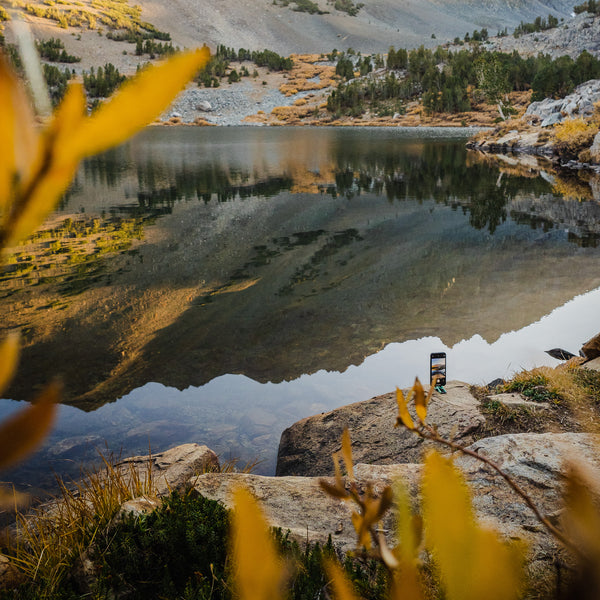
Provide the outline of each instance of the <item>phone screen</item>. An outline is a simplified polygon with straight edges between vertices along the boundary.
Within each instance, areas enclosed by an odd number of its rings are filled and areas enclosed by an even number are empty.
[[[446,385],[446,353],[442,352],[437,353],[431,353],[430,358],[430,382],[432,382],[435,375],[437,375],[437,385]]]

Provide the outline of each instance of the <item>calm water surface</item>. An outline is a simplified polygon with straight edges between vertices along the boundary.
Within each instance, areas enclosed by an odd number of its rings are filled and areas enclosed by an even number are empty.
[[[569,204],[553,192],[552,177],[488,164],[465,150],[462,133],[442,136],[439,131],[375,129],[154,128],[116,150],[85,162],[50,226],[64,228],[65,219],[88,224],[87,237],[64,238],[58,247],[43,237],[30,258],[27,249],[9,271],[0,284],[3,329],[21,328],[25,339],[20,372],[6,400],[0,402],[0,419],[15,410],[57,372],[65,379],[65,397],[58,423],[42,451],[3,478],[34,489],[46,487],[53,471],[74,476],[82,461],[94,460],[98,448],[127,454],[159,451],[182,442],[206,443],[224,458],[262,459],[258,472],[273,473],[280,432],[299,418],[410,385],[416,374],[426,381],[429,352],[446,350],[449,378],[480,384],[536,365],[557,363],[543,351],[558,346],[575,351],[595,333],[600,294],[599,249],[590,224],[598,225],[596,202]]]

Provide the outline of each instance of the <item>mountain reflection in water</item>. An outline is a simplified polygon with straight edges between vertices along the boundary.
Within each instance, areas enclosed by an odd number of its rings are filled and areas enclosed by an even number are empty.
[[[65,402],[94,414],[64,407],[62,423],[51,439],[48,452],[57,460],[86,456],[105,439],[114,450],[122,443],[127,453],[190,441],[201,442],[246,458],[264,455],[263,471],[271,473],[280,430],[298,418],[405,385],[426,368],[428,351],[449,348],[449,376],[477,382],[544,360],[546,347],[565,346],[572,350],[596,333],[582,310],[572,313],[549,333],[528,327],[575,297],[600,287],[597,241],[598,203],[577,203],[577,222],[568,227],[553,222],[552,214],[565,205],[545,178],[507,173],[467,153],[460,137],[442,139],[433,131],[240,128],[154,128],[117,150],[86,161],[52,222],[88,219],[90,235],[105,235],[76,260],[68,238],[61,239],[60,267],[49,264],[37,270],[34,263],[52,242],[39,241],[21,252],[33,255],[31,269],[18,268],[28,261],[20,256],[0,284],[4,330],[17,327],[26,332],[21,367],[8,397],[23,399],[58,372],[65,380]],[[386,366],[375,377],[367,374],[373,362]],[[527,332],[505,346],[506,332]]]

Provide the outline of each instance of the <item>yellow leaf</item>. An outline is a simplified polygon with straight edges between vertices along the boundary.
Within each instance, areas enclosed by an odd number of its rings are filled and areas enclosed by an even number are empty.
[[[396,555],[406,562],[417,559],[418,555],[418,551],[421,544],[421,537],[422,533],[421,528],[416,526],[415,516],[411,508],[410,497],[406,486],[399,480],[394,483],[393,493],[396,503],[396,525],[398,544],[394,550]]]
[[[329,559],[325,561],[325,568],[333,586],[334,594],[336,600],[359,600],[353,589],[351,584],[347,579],[342,569],[335,561]]]
[[[398,407],[398,413],[397,426],[401,423],[410,430],[414,430],[415,428],[412,418],[409,413],[404,395],[401,389],[397,387],[396,390],[396,399]]]
[[[417,415],[422,424],[425,422],[427,414],[427,402],[424,391],[423,387],[420,381],[417,376],[414,383],[413,388],[415,399],[415,407]]]
[[[495,600],[515,600],[520,596],[521,576],[519,554],[516,549],[501,542],[495,533],[481,529],[475,521],[468,490],[463,477],[449,460],[432,451],[425,460],[422,489],[423,503],[423,515],[425,523],[427,544],[438,567],[448,600],[479,600],[483,597]]]
[[[510,546],[499,539],[496,533],[477,528],[469,570],[468,595],[462,598],[476,600],[483,598],[487,600],[516,600],[521,596],[522,580],[522,557],[516,546]]]
[[[22,183],[28,180],[31,174],[32,157],[36,156],[38,151],[38,135],[34,125],[33,114],[26,93],[0,51],[0,131],[3,139],[0,145],[0,211],[6,210],[10,199],[12,187],[18,174]]]
[[[471,597],[468,592],[471,565],[474,559],[475,524],[468,490],[462,476],[456,469],[451,461],[434,452],[430,452],[425,459],[422,486],[422,501],[427,543],[433,554],[446,589],[448,600],[467,600]]]
[[[75,174],[78,162],[74,161],[69,164],[51,166],[49,172],[41,179],[32,191],[27,203],[20,212],[17,219],[13,223],[6,240],[6,247],[11,248],[20,241],[25,239],[36,230],[55,207],[57,201],[67,189]]]
[[[78,83],[70,86],[63,100],[57,109],[51,122],[43,137],[43,156],[38,162],[43,165],[37,176],[37,184],[31,190],[26,204],[22,207],[12,224],[10,234],[6,242],[7,247],[11,247],[35,231],[54,208],[58,199],[67,189],[76,171],[78,162],[63,151],[83,121],[85,108],[85,98],[82,88]]]
[[[347,428],[345,428],[342,435],[342,449],[341,449],[347,473],[351,481],[355,480],[354,479],[353,462],[352,457],[351,442],[349,432]]]
[[[281,561],[276,552],[272,538],[269,533],[267,523],[256,501],[247,490],[240,488],[234,492],[233,537],[233,544],[235,576],[235,582],[240,600],[279,600],[282,596],[282,587],[284,571]]]
[[[330,496],[346,500],[350,497],[349,493],[343,487],[341,488],[337,485],[330,484],[325,479],[320,479],[319,482],[320,487]]]
[[[0,345],[0,393],[2,393],[8,385],[14,374],[18,362],[19,348],[19,336],[18,332],[12,332],[6,337]]]
[[[15,489],[8,489],[0,486],[0,509],[13,509],[17,506],[26,506],[31,500],[30,496],[16,491]]]
[[[388,545],[383,532],[379,530],[377,533],[378,543],[381,559],[387,568],[391,570],[397,569],[400,567],[400,563]]]
[[[354,511],[351,516],[352,523],[358,537],[357,544],[358,547],[365,547],[368,551],[371,547],[371,538],[369,529],[368,524],[364,516]]]
[[[424,597],[420,574],[417,566],[414,561],[401,561],[399,566],[393,574],[391,589],[389,596],[389,600],[423,600]]]
[[[86,156],[98,153],[122,142],[160,115],[169,105],[177,94],[199,69],[208,62],[211,54],[207,46],[195,51],[177,54],[160,65],[147,67],[134,78],[123,85],[113,98],[101,106],[83,125],[64,150],[77,160]]]
[[[57,383],[52,383],[44,390],[34,403],[4,421],[0,427],[0,469],[16,462],[36,449],[51,428],[56,412],[56,404],[59,399],[61,386]]]
[[[592,475],[586,473],[584,467],[575,463],[571,463],[567,472],[564,494],[565,511],[563,517],[564,524],[568,534],[575,542],[584,554],[597,564],[600,564],[600,514],[598,510],[598,490]]]

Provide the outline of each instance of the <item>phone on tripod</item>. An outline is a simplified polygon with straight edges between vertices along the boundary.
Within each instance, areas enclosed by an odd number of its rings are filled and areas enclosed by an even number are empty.
[[[446,353],[443,352],[430,353],[430,383],[434,383],[432,382],[437,375],[436,386],[446,386]]]

